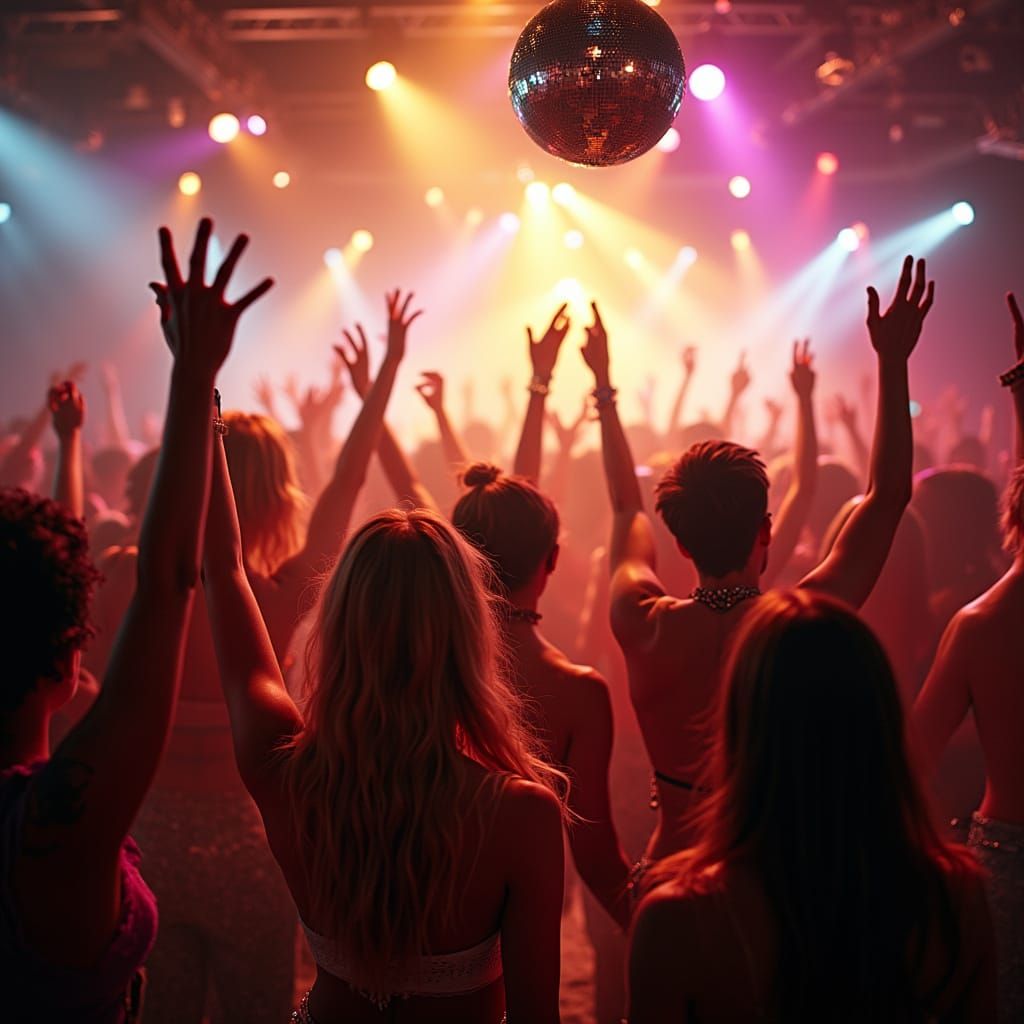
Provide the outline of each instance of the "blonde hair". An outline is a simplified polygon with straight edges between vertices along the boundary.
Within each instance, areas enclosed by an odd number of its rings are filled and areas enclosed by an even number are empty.
[[[259,573],[269,575],[301,547],[306,497],[299,486],[290,439],[276,421],[264,415],[230,411],[223,415],[229,429],[225,439],[225,449],[238,513],[240,529],[247,562]]]
[[[464,835],[461,811],[470,798],[483,825],[483,803],[492,805],[505,777],[520,777],[560,790],[565,777],[542,762],[525,722],[521,700],[503,672],[496,603],[487,586],[490,571],[485,559],[440,516],[425,510],[389,511],[373,516],[353,535],[322,592],[308,654],[310,688],[304,730],[286,747],[286,778],[297,830],[304,848],[313,920],[330,922],[330,936],[353,962],[356,986],[368,992],[388,992],[388,978],[428,951],[428,922],[450,921],[457,911],[455,863]],[[473,793],[467,757],[489,770],[490,801],[484,789]]]

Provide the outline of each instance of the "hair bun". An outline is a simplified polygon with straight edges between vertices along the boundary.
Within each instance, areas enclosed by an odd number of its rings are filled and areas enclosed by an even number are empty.
[[[482,487],[494,482],[503,474],[501,468],[493,464],[482,462],[477,462],[468,467],[463,475],[463,484],[468,487]]]

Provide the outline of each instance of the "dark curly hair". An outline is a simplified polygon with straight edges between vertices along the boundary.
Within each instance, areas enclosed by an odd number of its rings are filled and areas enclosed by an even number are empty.
[[[0,575],[3,610],[0,614],[0,642],[9,662],[0,691],[0,713],[16,710],[40,679],[59,680],[67,657],[83,647],[94,632],[88,618],[92,596],[100,576],[89,556],[85,524],[57,502],[19,489],[4,489],[0,491]]]

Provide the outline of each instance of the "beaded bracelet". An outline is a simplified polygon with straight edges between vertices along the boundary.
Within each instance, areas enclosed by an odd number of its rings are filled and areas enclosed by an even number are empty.
[[[1001,385],[1011,389],[1015,388],[1024,381],[1024,361],[1022,361],[1008,371],[1000,375],[999,380]]]
[[[595,403],[595,407],[600,410],[616,403],[617,389],[609,386],[595,388],[591,393]]]
[[[542,397],[548,396],[550,389],[549,384],[551,378],[545,379],[535,374],[526,388],[528,392]]]

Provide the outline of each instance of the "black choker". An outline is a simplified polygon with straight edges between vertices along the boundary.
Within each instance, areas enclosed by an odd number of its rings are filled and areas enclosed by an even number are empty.
[[[691,599],[704,605],[714,611],[721,613],[727,612],[743,601],[762,595],[758,587],[746,586],[734,586],[721,588],[708,588],[698,587],[690,595]]]
[[[542,620],[542,615],[535,611],[516,607],[509,605],[506,610],[507,617],[510,621],[517,622],[523,622],[532,625],[538,624]]]

